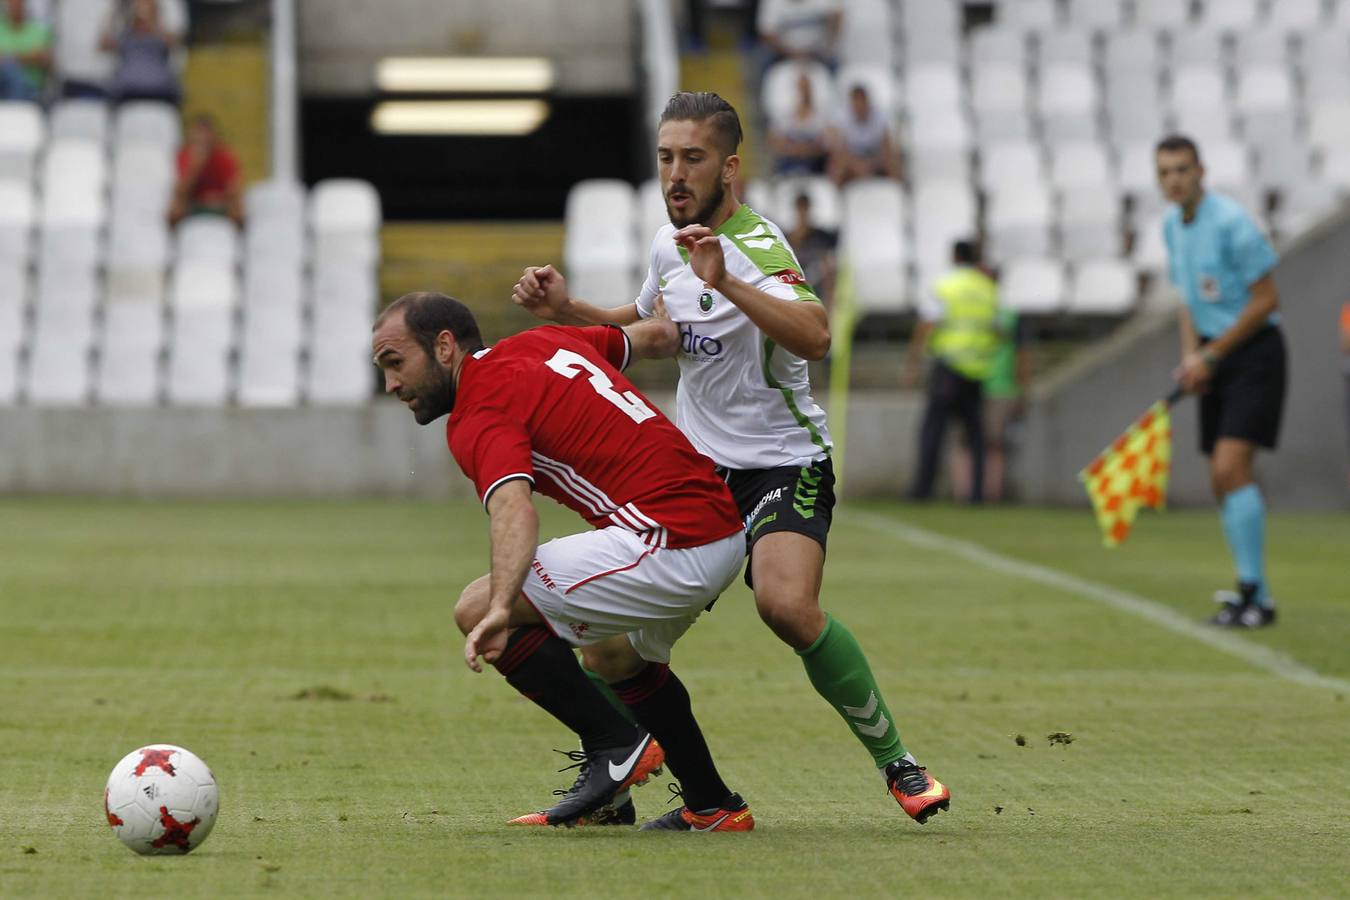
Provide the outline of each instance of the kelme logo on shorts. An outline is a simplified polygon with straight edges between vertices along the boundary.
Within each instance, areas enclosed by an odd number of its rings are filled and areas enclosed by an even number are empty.
[[[706,315],[712,311],[714,303],[714,299],[710,290],[705,289],[700,294],[698,300],[698,306],[701,314]]]

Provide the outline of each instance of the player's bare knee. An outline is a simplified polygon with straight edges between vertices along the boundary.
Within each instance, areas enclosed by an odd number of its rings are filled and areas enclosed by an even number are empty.
[[[488,576],[482,576],[463,589],[454,609],[454,618],[457,626],[465,636],[475,627],[485,614],[489,597],[490,583]]]
[[[823,623],[823,614],[814,595],[809,595],[798,590],[774,591],[760,591],[755,594],[757,610],[763,622],[782,640],[797,649],[802,649],[810,645],[818,636]]]
[[[626,636],[618,636],[583,647],[581,652],[585,667],[610,684],[634,677],[648,664],[639,656]]]

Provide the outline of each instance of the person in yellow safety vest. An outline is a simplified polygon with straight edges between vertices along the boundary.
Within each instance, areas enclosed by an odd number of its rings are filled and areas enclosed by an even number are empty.
[[[973,462],[969,502],[980,503],[983,499],[984,466],[983,381],[989,376],[1000,343],[997,284],[980,265],[980,250],[974,241],[962,240],[953,244],[954,269],[934,283],[931,296],[924,296],[919,303],[919,320],[914,331],[906,361],[903,382],[905,387],[916,387],[924,348],[933,358],[928,380],[927,402],[919,439],[919,464],[909,492],[911,499],[928,501],[932,496],[948,419],[954,414],[961,420]]]

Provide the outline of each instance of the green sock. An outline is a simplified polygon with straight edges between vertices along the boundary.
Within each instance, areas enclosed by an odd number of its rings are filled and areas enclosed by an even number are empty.
[[[601,676],[591,671],[583,663],[582,670],[600,692],[621,715],[630,723],[637,724],[631,711],[617,696]]]
[[[842,624],[827,614],[825,629],[811,646],[798,652],[811,682],[819,694],[833,706],[846,721],[880,768],[903,757],[906,753],[889,710],[878,688],[863,651],[850,631]]]

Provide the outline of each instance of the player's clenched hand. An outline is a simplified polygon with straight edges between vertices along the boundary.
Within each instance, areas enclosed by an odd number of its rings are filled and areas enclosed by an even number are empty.
[[[513,289],[512,294],[513,302],[540,318],[553,321],[559,320],[564,314],[569,301],[565,277],[551,265],[540,267],[527,267]]]
[[[694,272],[707,284],[716,289],[720,286],[726,274],[725,260],[719,237],[710,229],[702,225],[690,225],[675,231],[674,240],[689,254],[689,263]]]
[[[510,610],[491,608],[466,638],[464,653],[466,664],[473,672],[482,672],[482,667],[478,660],[480,654],[489,665],[497,660],[505,646]]]

